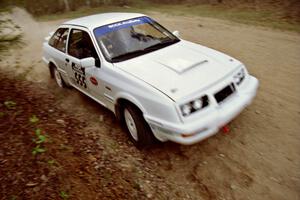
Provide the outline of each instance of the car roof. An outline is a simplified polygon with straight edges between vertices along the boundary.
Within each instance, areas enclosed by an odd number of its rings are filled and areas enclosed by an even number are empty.
[[[77,18],[63,23],[63,25],[71,25],[82,26],[87,28],[91,30],[95,29],[94,28],[109,24],[110,24],[121,21],[138,17],[146,16],[144,14],[136,13],[121,13],[115,12],[113,13],[106,13],[93,15]]]

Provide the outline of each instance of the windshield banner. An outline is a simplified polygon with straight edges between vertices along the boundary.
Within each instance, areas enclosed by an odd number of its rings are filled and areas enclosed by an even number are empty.
[[[151,23],[152,21],[150,18],[146,17],[139,17],[141,18],[137,18],[123,21],[107,25],[103,26],[100,27],[95,29],[94,32],[96,36],[97,37],[107,34],[107,33],[115,31],[126,28],[136,25],[148,23]]]

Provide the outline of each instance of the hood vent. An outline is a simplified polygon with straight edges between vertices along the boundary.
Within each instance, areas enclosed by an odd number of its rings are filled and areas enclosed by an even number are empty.
[[[172,67],[162,62],[156,61],[160,64],[172,70],[173,71],[174,71],[179,74],[182,74],[194,68],[204,64],[208,62],[208,60],[203,60],[201,61],[186,67],[181,66],[180,68],[178,67],[174,68],[176,67]]]

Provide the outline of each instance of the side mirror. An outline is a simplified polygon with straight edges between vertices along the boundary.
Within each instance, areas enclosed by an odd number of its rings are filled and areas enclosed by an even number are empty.
[[[85,68],[94,67],[95,65],[95,58],[91,57],[89,57],[87,58],[81,59],[80,62],[82,67]]]
[[[180,37],[180,34],[178,30],[174,31],[173,30],[173,35],[177,36],[175,37]]]

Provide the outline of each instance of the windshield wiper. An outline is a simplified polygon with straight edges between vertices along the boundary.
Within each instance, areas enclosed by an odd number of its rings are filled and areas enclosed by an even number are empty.
[[[120,62],[124,60],[139,56],[152,51],[162,48],[171,44],[173,44],[181,40],[177,39],[174,39],[172,40],[166,40],[151,46],[144,49],[137,50],[135,51],[129,52],[116,56],[112,58],[111,59],[112,62]]]
[[[127,59],[141,55],[145,53],[145,52],[149,52],[147,50],[141,49],[142,50],[131,51],[133,52],[128,52],[124,54],[119,55],[112,58],[111,57],[111,61],[115,62],[119,62],[124,60]]]
[[[167,39],[169,40],[165,40],[161,42],[154,45],[148,47],[143,50],[154,50],[159,49],[163,47],[168,46],[172,44],[176,43],[180,41],[179,39]]]

